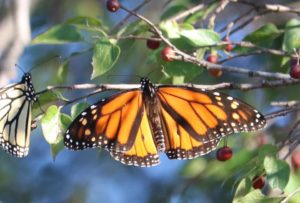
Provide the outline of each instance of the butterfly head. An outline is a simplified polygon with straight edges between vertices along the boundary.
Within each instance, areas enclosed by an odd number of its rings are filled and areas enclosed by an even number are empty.
[[[141,90],[144,92],[148,93],[149,96],[150,94],[151,98],[155,93],[155,87],[151,81],[150,82],[149,78],[145,77],[147,78],[141,78],[140,82],[141,86]]]
[[[30,100],[37,101],[37,96],[36,96],[34,88],[32,82],[32,77],[30,73],[26,73],[23,75],[22,82],[23,83],[25,83],[26,87],[27,87],[26,92],[27,99]]]

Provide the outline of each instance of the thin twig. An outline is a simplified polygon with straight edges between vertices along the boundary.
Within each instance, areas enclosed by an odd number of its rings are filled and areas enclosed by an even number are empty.
[[[178,21],[184,18],[197,12],[198,11],[203,10],[201,9],[205,8],[205,4],[201,3],[202,4],[199,4],[196,6],[186,10],[185,11],[178,14],[168,19],[168,20],[173,21]]]
[[[300,192],[300,187],[298,188],[294,191],[285,197],[281,202],[282,203],[286,203],[290,201],[287,201],[298,193]]]
[[[277,101],[271,102],[271,106],[275,106],[286,107],[291,107],[297,105],[299,105],[299,101],[293,100],[291,101]]]
[[[111,29],[111,33],[113,33],[125,24],[132,15],[133,14],[128,14],[126,17],[117,24]],[[133,9],[133,11],[137,12],[139,10],[151,1],[152,0],[144,0],[144,1]]]
[[[120,40],[134,39],[135,40],[148,40],[157,41],[161,41],[161,39],[160,38],[152,37],[139,36],[135,35],[129,35],[125,36],[108,36],[108,38]]]
[[[210,29],[214,28],[215,20],[217,15],[222,11],[223,11],[230,1],[231,0],[222,0],[221,2],[220,0],[220,5],[216,7],[216,9],[212,14],[208,21],[208,28],[212,28]]]
[[[300,110],[299,108],[287,108],[285,109],[276,111],[265,115],[265,119],[268,120],[270,120],[274,118],[282,116],[286,116],[287,114],[295,112]]]
[[[210,85],[189,84],[175,85],[178,87],[192,87],[200,89],[214,90],[221,89],[234,89],[239,90],[246,91],[263,88],[270,88],[286,86],[295,85],[300,84],[300,80],[278,80],[274,81],[262,81],[259,83],[229,83],[227,82]],[[114,90],[125,90],[137,88],[140,88],[140,84],[77,84],[73,85],[68,85],[52,86],[48,86],[46,89],[36,93],[38,95],[42,94],[48,91],[61,89],[64,90],[74,90],[93,89],[97,89],[97,90],[101,89],[101,91]],[[163,85],[161,84],[157,84],[157,86]]]
[[[269,11],[266,11],[262,12],[258,13],[260,14],[254,15],[247,20],[246,21],[235,28],[231,30],[230,35],[231,35],[236,32],[242,29],[248,25],[252,22],[253,22],[257,20],[263,16],[264,15],[268,13],[269,13]]]
[[[279,4],[257,4],[250,1],[238,0],[230,0],[231,2],[244,4],[250,6],[251,6],[257,10],[263,10],[271,12],[287,12],[291,13],[300,14],[300,9],[296,8],[293,8]]]
[[[248,17],[253,11],[253,9],[249,9],[248,11],[243,14],[240,14],[242,15],[236,17],[234,20],[229,23],[230,24],[236,25],[237,23],[246,17]],[[224,26],[222,29],[221,28],[219,32],[221,33],[227,30],[227,26],[229,25]]]

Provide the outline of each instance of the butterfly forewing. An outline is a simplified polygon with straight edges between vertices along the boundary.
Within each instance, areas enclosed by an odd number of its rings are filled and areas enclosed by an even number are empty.
[[[86,148],[99,147],[105,148],[109,150],[120,151],[128,151],[133,146],[142,118],[142,95],[140,89],[136,89],[132,90],[124,91],[105,99],[103,99],[83,111],[73,122],[69,127],[64,137],[64,141],[67,148],[74,150],[81,150]]]

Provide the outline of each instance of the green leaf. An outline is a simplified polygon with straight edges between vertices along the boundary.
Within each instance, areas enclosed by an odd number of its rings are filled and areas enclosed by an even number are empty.
[[[196,30],[182,30],[179,32],[181,36],[182,37],[187,40],[187,42],[196,47],[201,46],[206,46],[213,45],[221,41],[219,34],[213,31],[214,30],[202,29],[198,29]]]
[[[286,25],[285,30],[283,44],[283,50],[290,52],[292,52],[294,48],[300,48],[300,20],[296,19],[291,19],[293,20],[288,21]]]
[[[267,179],[269,184],[273,189],[278,188],[282,190],[285,188],[289,180],[290,169],[288,164],[284,161],[283,160],[279,160],[272,156],[266,156],[264,160],[264,167],[267,175]]]
[[[248,193],[250,192],[252,184],[251,180],[247,177],[243,179],[242,179],[239,184],[236,190],[234,197],[234,199],[238,198],[243,197]]]
[[[271,156],[276,157],[277,155],[277,148],[274,146],[270,144],[265,144],[267,145],[263,145],[259,150],[258,153],[258,157],[260,161],[260,163],[264,163],[262,162],[264,161],[266,156]]]
[[[283,197],[268,197],[262,194],[263,193],[259,190],[253,190],[253,191],[244,196],[245,197],[235,198],[233,201],[233,203],[277,203],[277,202],[279,203],[282,198]]]
[[[88,27],[99,27],[101,26],[101,22],[96,18],[91,17],[87,16],[78,16],[76,17],[75,17],[71,19],[70,19],[65,23],[70,24],[81,26]]]
[[[200,74],[203,70],[203,69],[196,65],[193,65],[185,62],[179,61],[166,62],[162,61],[160,57],[159,56],[158,61],[162,64],[163,68],[163,72],[170,77],[179,77],[184,76],[185,82],[189,82],[195,77]]]
[[[44,137],[49,144],[57,144],[59,140],[58,139],[59,135],[62,133],[59,124],[59,118],[60,112],[57,106],[53,105],[47,109],[47,110],[41,120],[41,125]]]
[[[143,21],[136,20],[138,21],[136,21],[132,22],[123,26],[119,31],[118,29],[118,36],[131,35],[139,35],[148,32],[150,26]],[[136,40],[130,40],[134,42]],[[124,41],[123,39],[122,42]]]
[[[55,160],[58,153],[64,149],[63,136],[64,132],[65,133],[69,126],[72,122],[72,120],[70,116],[66,114],[62,113],[60,113],[59,116],[59,126],[61,130],[61,134],[58,135],[57,139],[57,143],[55,144],[51,144],[51,152],[53,160]]]
[[[166,37],[172,39],[176,38],[180,38],[179,29],[179,24],[178,26],[177,22],[173,21],[162,21],[159,25],[160,29],[165,32]]]
[[[202,10],[198,11],[192,14],[185,18],[184,22],[186,23],[193,24],[194,24],[200,20],[204,16],[205,12],[205,10]]]
[[[62,44],[74,42],[78,42],[82,41],[81,35],[80,34],[78,30],[75,26],[67,24],[60,24],[62,25],[57,25],[51,28],[47,31],[39,35],[35,38],[33,39],[31,43],[34,44]]]
[[[56,158],[60,151],[62,151],[64,149],[64,145],[63,138],[62,136],[58,136],[57,141],[57,143],[56,144],[52,144],[50,145],[51,149],[52,160],[53,158],[54,162]]]
[[[95,44],[94,48],[93,59],[92,58],[93,71],[91,79],[93,79],[105,73],[109,70],[111,69],[118,59],[120,55],[120,48],[116,45],[105,39],[101,39]]]
[[[284,193],[287,194],[293,193],[294,192],[299,189],[300,177],[300,175],[299,170],[297,171],[292,171],[294,172],[290,174],[291,176],[289,180],[288,184],[285,189]],[[289,203],[299,203],[300,201],[300,195],[299,191],[296,195],[290,198],[289,199]]]
[[[244,38],[245,41],[249,41],[255,44],[259,44],[261,45],[266,44],[266,42],[270,43],[271,42],[281,34],[281,32],[277,29],[276,25],[272,24],[273,23],[269,23],[261,27],[255,31],[248,35]]]
[[[263,47],[272,48],[276,48],[273,46],[275,46],[277,42],[276,40],[282,36],[282,32],[278,30],[278,29],[275,24],[269,23],[267,24],[266,24],[261,27],[248,35],[242,40],[244,41],[248,41],[256,45]],[[251,48],[236,46],[234,49],[235,52],[243,53],[247,53],[252,51],[255,48]],[[279,39],[280,43],[282,42]]]
[[[64,60],[59,66],[57,72],[57,79],[56,83],[61,84],[62,84],[66,81],[67,73],[68,75],[69,60]]]
[[[71,111],[71,117],[74,119],[84,110],[89,106],[91,106],[87,103],[83,102],[84,103],[78,103],[72,106]]]
[[[61,112],[59,120],[59,124],[62,130],[62,132],[65,132],[68,128],[72,122],[72,119],[69,115],[62,113]]]
[[[44,93],[39,95],[38,100],[38,102],[36,102],[33,104],[32,111],[32,117],[34,118],[51,105],[57,104],[57,105],[62,101],[67,101],[67,99],[63,97],[63,95],[59,92],[57,92],[50,90]]]

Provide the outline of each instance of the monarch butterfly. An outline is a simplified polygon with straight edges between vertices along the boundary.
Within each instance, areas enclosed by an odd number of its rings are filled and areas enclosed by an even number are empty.
[[[222,93],[189,87],[170,85],[153,85],[148,78],[142,78],[140,82],[142,87],[122,91],[99,101],[86,109],[72,122],[64,136],[64,143],[67,148],[73,150],[80,150],[88,148],[101,147],[109,151],[113,158],[125,164],[146,167],[153,166],[159,164],[159,159],[158,152],[165,152],[169,159],[191,159],[207,153],[215,149],[221,138],[229,134],[245,131],[254,131],[263,127],[266,122],[262,114],[248,104]]]
[[[30,73],[25,73],[22,78],[22,80],[18,83],[7,86],[0,89],[0,144],[4,150],[8,153],[12,155],[20,158],[24,157],[28,155],[29,149],[31,126],[31,106],[37,99],[32,82]]]

